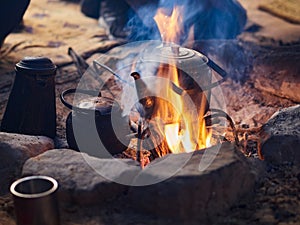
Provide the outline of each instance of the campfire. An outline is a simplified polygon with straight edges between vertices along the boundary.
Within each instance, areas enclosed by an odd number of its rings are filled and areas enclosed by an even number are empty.
[[[131,158],[138,161],[143,168],[152,161],[171,153],[175,154],[186,153],[202,150],[215,145],[221,144],[225,141],[234,142],[245,155],[248,141],[254,139],[258,155],[262,158],[260,154],[260,139],[251,133],[259,133],[258,127],[254,132],[250,129],[236,129],[233,121],[227,113],[222,91],[218,84],[223,82],[228,74],[212,60],[199,51],[194,50],[200,47],[193,41],[194,27],[190,26],[189,32],[183,25],[183,7],[175,5],[173,9],[167,8],[159,8],[154,18],[161,35],[161,41],[151,41],[130,43],[121,47],[123,53],[122,57],[116,56],[112,51],[93,61],[92,66],[87,69],[88,65],[71,48],[69,53],[76,65],[84,65],[77,71],[81,73],[86,70],[76,90],[67,90],[62,94],[74,93],[73,105],[67,104],[62,96],[63,103],[75,112],[69,114],[67,121],[66,137],[70,148],[82,151],[94,156],[102,158],[112,157]],[[82,99],[81,94],[93,95],[93,99]],[[86,118],[87,111],[91,115],[90,119]],[[86,135],[88,131],[96,135]],[[242,136],[242,142],[238,137],[238,133]],[[81,141],[81,147],[76,144]],[[118,51],[118,47],[112,50]],[[96,118],[93,117],[96,111]],[[109,107],[105,104],[109,102]]]
[[[210,107],[211,88],[215,86],[218,82],[212,84],[212,79],[213,75],[211,69],[208,65],[213,65],[212,69],[222,73],[223,75],[227,73],[212,62],[204,55],[191,49],[185,48],[179,45],[183,29],[181,13],[183,8],[179,6],[175,6],[170,15],[166,9],[159,9],[154,18],[160,31],[162,42],[152,48],[146,48],[138,59],[141,62],[134,62],[130,69],[132,78],[134,78],[138,101],[135,105],[135,110],[139,113],[139,117],[129,121],[137,134],[137,154],[136,158],[139,160],[144,158],[140,154],[145,150],[151,152],[150,160],[163,156],[169,153],[181,153],[204,149],[211,146],[213,141],[215,144],[221,140],[212,140],[212,125],[211,116],[206,116],[211,112]],[[193,26],[189,34],[189,40],[191,40]]]
[[[92,66],[87,69],[87,64],[70,48],[69,53],[76,65],[84,65],[78,70],[82,73],[86,70],[77,88],[62,92],[61,99],[64,104],[74,111],[67,117],[66,128],[66,135],[69,147],[102,158],[110,157],[107,152],[116,157],[132,158],[140,162],[142,168],[155,159],[160,158],[168,154],[188,153],[206,148],[224,142],[229,125],[233,134],[233,141],[238,142],[233,121],[225,112],[223,95],[218,85],[226,78],[227,74],[223,69],[205,55],[192,49],[193,37],[193,25],[187,35],[183,33],[182,6],[174,6],[173,9],[159,8],[154,18],[161,34],[161,41],[149,41],[138,43],[132,43],[122,46],[122,51],[127,54],[116,60],[115,56],[107,55],[94,60]],[[65,95],[74,93],[73,106],[66,101]],[[187,36],[186,40],[190,43],[182,43],[182,35]],[[87,99],[85,95],[91,95],[94,97]],[[95,153],[100,149],[105,149],[100,153]],[[112,83],[112,74],[114,82]]]
[[[185,72],[176,67],[176,58],[180,55],[181,48],[172,45],[159,47],[159,54],[163,54],[171,51],[171,57],[167,57],[167,63],[163,63],[158,66],[155,74],[157,81],[155,81],[156,86],[155,90],[151,91],[144,82],[139,73],[135,72],[132,73],[136,83],[136,88],[140,103],[144,112],[140,113],[145,127],[151,127],[152,133],[156,133],[162,141],[155,149],[161,149],[156,151],[160,157],[170,152],[174,153],[189,152],[209,146],[211,133],[207,128],[204,120],[204,116],[208,109],[209,100],[207,94],[203,92],[197,83]],[[178,48],[178,52],[173,53],[172,48]],[[209,78],[207,74],[203,76]],[[208,72],[203,70],[200,72]]]
[[[130,43],[122,47],[122,51],[126,54],[120,58],[112,55],[103,56],[94,61],[82,78],[77,91],[65,91],[64,93],[76,92],[72,106],[65,104],[65,100],[62,98],[63,103],[70,109],[79,109],[79,114],[75,112],[73,116],[69,115],[67,121],[67,138],[70,148],[86,152],[92,156],[109,157],[106,153],[94,154],[94,151],[104,146],[106,150],[115,157],[132,158],[140,162],[142,168],[155,159],[160,158],[168,154],[190,153],[198,150],[202,150],[214,145],[220,144],[228,140],[239,144],[237,133],[232,120],[226,112],[222,91],[219,86],[225,79],[227,74],[223,69],[205,55],[193,49],[193,25],[186,36],[183,32],[182,6],[176,6],[172,9],[159,8],[154,18],[161,34],[161,41],[150,41],[138,43]],[[103,116],[96,116],[96,126],[94,132],[99,135],[86,135],[87,132],[91,133],[93,126],[87,123],[94,123],[94,119],[90,120],[85,117],[86,109],[80,110],[86,106],[91,110],[90,115],[94,118],[94,111]],[[92,89],[101,93],[92,99],[84,100],[79,96],[83,93],[93,95],[91,91],[82,91],[82,89]],[[83,148],[79,148],[76,143],[82,137]],[[76,56],[73,50],[68,51],[76,63]],[[103,124],[104,117],[109,117],[109,124]],[[188,42],[182,43],[183,34]],[[105,102],[110,102],[109,107],[105,106]],[[111,84],[112,74],[115,79]],[[116,102],[117,107],[113,106],[112,102]],[[100,142],[94,141],[100,137]],[[118,109],[114,115],[114,108]],[[77,64],[81,64],[82,58]],[[230,138],[226,135],[230,132]]]

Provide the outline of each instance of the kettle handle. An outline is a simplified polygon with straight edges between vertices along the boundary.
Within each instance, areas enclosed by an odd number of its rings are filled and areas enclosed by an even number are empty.
[[[70,94],[74,94],[75,92],[90,95],[96,97],[101,97],[101,92],[92,90],[75,89],[68,89],[64,91],[60,94],[60,99],[63,104],[68,108],[72,110],[75,109],[83,110],[79,108],[75,106],[74,106],[68,102],[67,101],[65,98],[66,95]]]
[[[223,78],[213,83],[202,88],[201,86],[202,91],[205,91],[213,88],[219,85],[223,82],[224,82],[228,75],[228,73],[218,65],[212,60],[208,58],[208,60],[207,65],[214,71],[220,75]]]

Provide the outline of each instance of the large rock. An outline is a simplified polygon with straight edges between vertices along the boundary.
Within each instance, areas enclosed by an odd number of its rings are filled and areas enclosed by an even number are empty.
[[[121,176],[122,172],[123,172],[117,160],[109,159],[103,159],[92,157],[87,154],[68,149],[55,149],[30,159],[24,164],[23,171],[23,175],[44,175],[54,177],[59,183],[60,188],[59,191],[59,196],[61,200],[68,202],[74,202],[80,204],[95,204],[104,203],[105,201],[117,196],[123,191],[126,186],[115,183],[101,176],[98,171],[99,171],[103,168],[114,175],[113,176],[117,177]],[[135,163],[131,160],[121,160],[126,163]]]
[[[295,164],[296,165],[300,165],[300,104],[292,107],[286,108],[275,113],[263,127],[262,130],[262,135],[261,135],[263,143],[262,146],[262,155],[266,161],[275,164],[281,164],[286,162]]]
[[[251,193],[254,187],[256,177],[253,165],[230,144],[226,144],[217,152],[217,146],[209,149],[192,153],[170,154],[152,162],[142,170],[135,161],[126,159],[103,159],[92,157],[86,154],[67,149],[57,149],[48,151],[36,157],[30,159],[24,164],[23,175],[48,175],[59,181],[59,197],[60,201],[89,206],[96,204],[101,207],[109,208],[120,207],[134,213],[144,213],[167,218],[194,219],[204,219],[219,213],[228,208],[246,194]]]
[[[9,133],[0,132],[0,185],[0,195],[8,192],[11,182],[20,176],[23,164],[28,158],[36,156],[50,149],[54,148],[53,140],[47,137],[39,136],[32,136],[19,134]]]
[[[207,154],[204,159],[204,151],[196,151],[186,165],[175,175],[169,179],[150,186],[140,187],[131,187],[128,193],[128,201],[133,208],[137,211],[149,213],[165,217],[182,219],[183,221],[194,220],[206,220],[219,213],[223,212],[239,200],[243,196],[250,193],[253,193],[257,170],[256,172],[253,166],[247,158],[239,153],[232,144],[224,144],[210,165],[203,171],[199,170],[200,161],[208,159]],[[170,166],[178,160],[182,156],[173,154],[165,157],[172,157],[171,163],[159,166],[158,170],[163,173]],[[215,146],[205,151],[214,151]]]

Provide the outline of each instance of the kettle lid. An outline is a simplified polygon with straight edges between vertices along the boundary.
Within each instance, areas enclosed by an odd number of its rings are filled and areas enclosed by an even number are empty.
[[[197,60],[197,63],[203,64],[207,64],[208,60],[206,56],[202,54],[201,53],[191,49],[185,48],[175,44],[164,44],[164,43],[154,48],[148,48],[143,52],[141,57],[142,61],[149,61],[158,62],[158,59],[160,63],[174,64],[183,63]]]

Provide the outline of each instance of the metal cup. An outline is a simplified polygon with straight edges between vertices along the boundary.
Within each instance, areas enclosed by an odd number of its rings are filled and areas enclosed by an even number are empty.
[[[50,177],[46,176],[28,176],[20,179],[11,184],[10,190],[13,196],[16,217],[18,225],[60,225],[59,212],[56,195],[58,184],[56,180]]]

